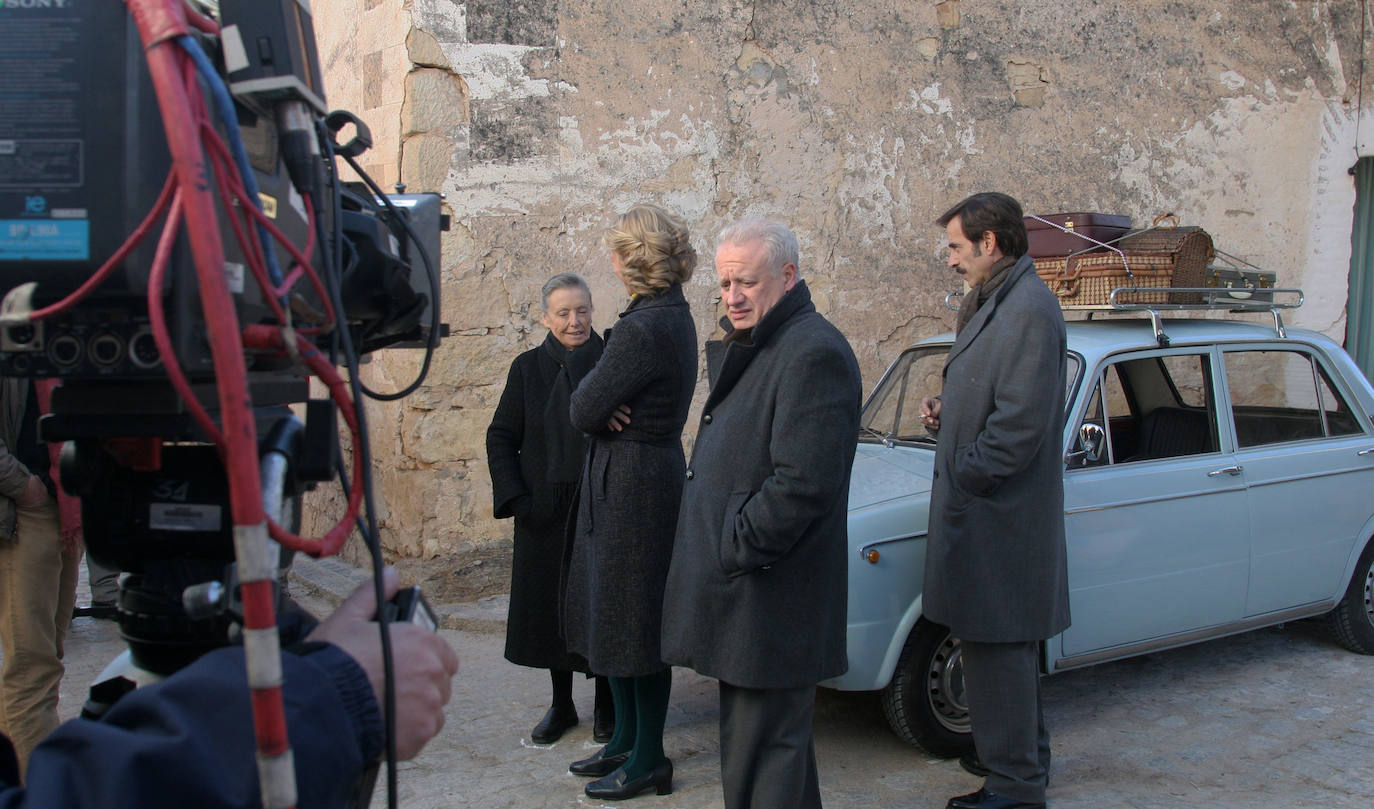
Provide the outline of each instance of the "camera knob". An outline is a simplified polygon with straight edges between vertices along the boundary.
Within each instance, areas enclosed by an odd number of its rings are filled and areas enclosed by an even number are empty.
[[[221,581],[210,581],[189,586],[183,591],[182,598],[183,607],[188,617],[194,620],[203,620],[215,617],[224,613],[227,589]]]

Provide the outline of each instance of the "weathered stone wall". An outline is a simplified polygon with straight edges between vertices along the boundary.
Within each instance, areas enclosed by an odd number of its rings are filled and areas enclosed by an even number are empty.
[[[1129,213],[1140,223],[1169,211],[1212,232],[1219,248],[1278,272],[1280,284],[1305,286],[1309,302],[1291,321],[1342,335],[1353,189],[1362,7],[1357,0],[1088,0],[1068,4],[1014,0],[646,0],[634,4],[596,0],[314,0],[331,106],[352,108],[371,124],[379,145],[367,158],[381,180],[445,193],[455,222],[444,244],[444,318],[454,328],[423,391],[401,405],[372,411],[385,547],[404,557],[498,558],[510,526],[492,520],[482,438],[512,356],[543,338],[537,320],[539,284],[553,272],[574,269],[592,280],[599,329],[610,325],[624,298],[597,240],[609,217],[639,200],[662,203],[687,217],[706,260],[688,290],[703,339],[717,321],[709,234],[746,213],[779,217],[794,225],[802,244],[803,271],[818,302],[856,347],[868,386],[903,346],[953,323],[941,300],[957,283],[943,265],[942,232],[929,223],[946,207],[974,190],[1005,190],[1034,212],[1090,210]],[[378,357],[367,372],[373,385],[404,385],[419,363],[398,352]]]

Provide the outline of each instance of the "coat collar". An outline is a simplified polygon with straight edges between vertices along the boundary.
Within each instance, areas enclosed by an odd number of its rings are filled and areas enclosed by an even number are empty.
[[[991,298],[983,304],[959,333],[946,360],[944,368],[948,369],[950,363],[970,345],[995,314],[998,307],[1012,289],[1029,274],[1034,274],[1034,261],[1029,255],[1022,255],[1008,271],[1008,277],[993,294]],[[977,294],[977,290],[973,289],[970,294]]]
[[[707,411],[727,395],[739,380],[760,349],[777,336],[780,329],[794,317],[815,310],[805,281],[799,281],[760,320],[752,329],[749,342],[731,341],[722,348],[707,346],[708,372],[711,388],[706,404]]]
[[[666,289],[655,295],[640,295],[633,298],[625,309],[618,317],[624,317],[634,312],[638,312],[653,308],[675,306],[686,306],[687,304],[681,284],[673,284]]]

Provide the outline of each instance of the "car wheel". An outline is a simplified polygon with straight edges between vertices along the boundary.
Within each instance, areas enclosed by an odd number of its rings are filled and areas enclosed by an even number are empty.
[[[1362,654],[1374,654],[1374,539],[1366,547],[1360,558],[1353,576],[1344,595],[1338,605],[1326,616],[1329,628],[1338,642],[1347,649]]]
[[[880,692],[885,718],[898,737],[937,756],[954,758],[974,751],[967,705],[965,699],[960,642],[952,636],[947,628],[921,619],[913,629],[904,646],[891,682]]]

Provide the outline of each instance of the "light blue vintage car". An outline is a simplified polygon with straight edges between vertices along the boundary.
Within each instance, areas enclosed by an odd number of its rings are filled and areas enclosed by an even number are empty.
[[[1113,317],[1068,325],[1068,387],[1065,393],[1065,513],[1072,626],[1044,643],[1043,672],[1053,673],[1312,616],[1325,616],[1338,642],[1355,652],[1374,655],[1374,390],[1342,348],[1320,333],[1274,326],[1220,320]],[[887,720],[900,737],[937,755],[954,756],[971,750],[959,641],[922,616],[922,581],[935,442],[918,421],[919,402],[941,390],[941,370],[954,336],[946,334],[918,342],[892,363],[864,407],[849,499],[849,671],[822,685],[839,690],[880,690]]]

